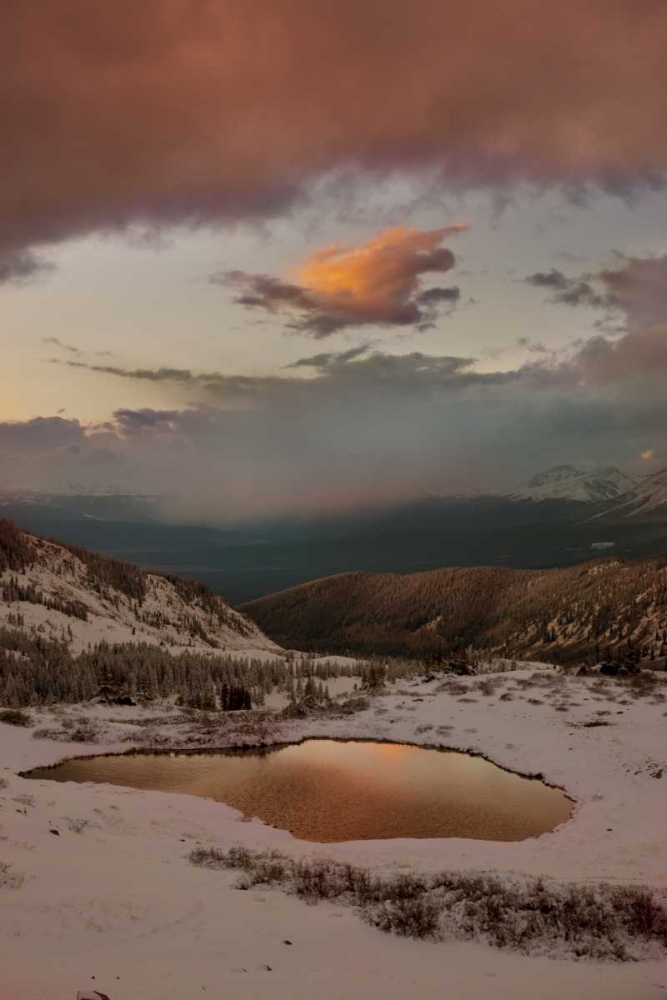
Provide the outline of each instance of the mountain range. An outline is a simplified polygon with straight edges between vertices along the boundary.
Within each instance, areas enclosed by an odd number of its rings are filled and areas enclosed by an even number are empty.
[[[411,573],[445,566],[554,567],[579,564],[602,551],[633,560],[667,553],[667,469],[643,478],[632,477],[616,468],[561,465],[534,476],[511,491],[470,496],[430,495],[375,510],[252,521],[228,525],[180,523],[165,519],[159,498],[107,493],[0,491],[0,512],[28,531],[94,550],[159,572],[202,580],[235,605],[318,578],[351,571]]]
[[[563,499],[586,503],[601,503],[618,498],[637,489],[637,481],[613,466],[597,468],[580,468],[567,464],[558,466],[534,476],[507,495],[510,499],[536,501]]]

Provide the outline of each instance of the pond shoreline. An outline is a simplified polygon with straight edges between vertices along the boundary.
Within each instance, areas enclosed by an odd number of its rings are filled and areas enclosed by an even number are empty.
[[[576,799],[562,786],[552,782],[540,772],[524,772],[502,764],[483,752],[464,747],[396,739],[382,739],[373,737],[320,735],[315,733],[288,740],[262,742],[252,745],[196,747],[175,745],[165,749],[145,747],[139,744],[135,747],[120,751],[116,750],[92,755],[89,753],[64,757],[49,764],[17,772],[19,777],[32,780],[32,772],[38,770],[53,770],[68,762],[88,759],[92,756],[102,758],[131,756],[135,755],[150,756],[162,756],[175,754],[192,755],[211,755],[240,756],[276,752],[291,746],[297,746],[310,741],[329,741],[343,743],[365,743],[383,745],[389,744],[463,755],[473,758],[480,758],[506,772],[530,781],[538,781],[550,788],[559,791],[576,806]]]

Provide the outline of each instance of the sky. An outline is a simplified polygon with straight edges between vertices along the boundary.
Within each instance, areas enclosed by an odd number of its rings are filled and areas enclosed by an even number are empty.
[[[340,0],[335,4],[298,0],[120,0],[93,8],[87,0],[53,0],[48,6],[5,0],[0,11],[0,347],[0,489],[132,491],[160,495],[171,515],[215,522],[279,514],[317,514],[390,504],[424,494],[509,489],[526,477],[560,463],[614,464],[638,477],[667,466],[667,9],[662,0],[472,0],[463,6],[444,0]]]

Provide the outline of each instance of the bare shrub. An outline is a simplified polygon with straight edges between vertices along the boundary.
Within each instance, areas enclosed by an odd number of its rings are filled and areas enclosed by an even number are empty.
[[[70,831],[79,834],[90,825],[90,821],[84,818],[77,818],[65,817],[65,824]]]
[[[28,727],[32,725],[33,721],[29,713],[18,709],[5,709],[0,711],[0,722],[20,727]]]
[[[440,923],[441,909],[437,902],[427,897],[419,897],[414,899],[399,899],[395,901],[386,901],[374,906],[366,908],[363,912],[363,918],[370,924],[387,933],[391,932],[406,937],[421,939],[437,939],[440,935]]]
[[[62,740],[64,735],[62,730],[55,729],[51,729],[47,727],[39,727],[33,731],[32,736],[33,739],[41,739]]]
[[[34,796],[27,794],[20,794],[14,797],[14,801],[26,808],[35,808],[35,800]]]
[[[12,866],[7,863],[0,861],[0,889],[7,888],[12,889],[16,889],[20,888],[24,881],[24,876],[19,873],[12,872],[11,867]]]

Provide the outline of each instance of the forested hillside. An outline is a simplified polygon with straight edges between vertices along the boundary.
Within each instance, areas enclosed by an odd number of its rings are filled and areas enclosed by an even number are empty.
[[[667,559],[637,562],[602,560],[567,569],[519,570],[500,568],[450,568],[410,575],[349,573],[326,578],[242,605],[242,609],[274,640],[290,647],[314,650],[401,653],[439,658],[471,647],[492,649],[504,655],[528,657],[550,661],[597,660],[630,653],[663,665],[667,654]]]

